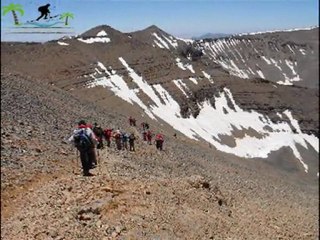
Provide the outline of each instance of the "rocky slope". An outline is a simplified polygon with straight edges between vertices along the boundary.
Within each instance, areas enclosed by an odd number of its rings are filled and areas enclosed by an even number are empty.
[[[108,105],[98,106],[80,98],[72,92],[67,92],[49,84],[2,68],[1,107],[2,143],[1,158],[1,238],[8,239],[224,239],[228,238],[245,239],[313,239],[318,237],[318,179],[309,177],[300,171],[288,171],[284,168],[274,168],[272,162],[244,160],[234,156],[215,151],[207,145],[195,142],[179,134],[177,139],[172,137],[172,129],[150,121],[153,132],[162,131],[166,135],[165,151],[160,153],[154,147],[146,144],[139,138],[137,144],[137,151],[133,153],[116,151],[113,146],[100,152],[100,167],[93,170],[96,176],[91,178],[85,178],[79,175],[80,169],[76,162],[74,150],[64,143],[77,119],[84,118],[91,122],[97,121],[103,126],[118,126],[122,129],[139,133],[141,129],[128,127],[126,116],[119,112],[113,112]],[[123,111],[130,108],[137,112],[137,108],[122,102]],[[137,116],[139,122],[147,119]]]

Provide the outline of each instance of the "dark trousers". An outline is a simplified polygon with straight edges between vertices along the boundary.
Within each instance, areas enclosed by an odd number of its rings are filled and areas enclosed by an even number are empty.
[[[97,165],[97,160],[95,150],[95,148],[90,148],[88,151],[89,158],[90,168],[93,164],[96,165]]]
[[[156,147],[158,150],[162,150],[163,148],[163,141],[159,140],[157,140],[156,143]]]
[[[129,142],[129,150],[131,151],[135,151],[134,142],[130,141]]]
[[[91,167],[90,156],[89,152],[91,151],[87,150],[83,150],[85,151],[80,151],[80,158],[82,165],[83,173],[84,175],[89,173],[89,171]]]
[[[107,145],[109,148],[111,144],[111,140],[110,137],[107,137],[106,139]]]
[[[97,149],[103,149],[103,141],[101,138],[98,142]]]
[[[128,147],[128,143],[129,142],[125,141],[123,143],[123,149],[126,149],[127,151]]]
[[[122,148],[122,146],[121,139],[116,139],[116,145],[118,150],[121,150]]]

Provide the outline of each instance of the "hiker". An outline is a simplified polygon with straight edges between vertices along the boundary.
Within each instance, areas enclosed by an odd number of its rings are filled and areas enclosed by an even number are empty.
[[[106,140],[108,148],[109,146],[110,148],[111,142],[112,133],[113,129],[110,129],[108,128],[104,130],[104,136]]]
[[[144,132],[145,130],[145,123],[143,122],[142,121],[141,126],[143,130]]]
[[[95,159],[95,152],[94,148],[97,141],[94,134],[92,130],[86,126],[86,122],[84,120],[80,120],[78,124],[78,128],[74,130],[73,134],[72,135],[68,140],[70,142],[74,144],[74,145],[80,153],[80,158],[82,165],[83,172],[83,176],[94,176],[88,171],[93,167],[93,163]]]
[[[122,144],[123,150],[126,149],[124,150],[128,150],[128,145],[129,135],[127,133],[123,132],[122,135]]]
[[[161,151],[163,150],[163,146],[164,138],[162,134],[160,132],[158,135],[157,133],[155,140],[156,144],[156,148]]]
[[[149,145],[152,145],[152,133],[149,129],[146,134],[147,142]]]
[[[149,129],[149,125],[146,121],[145,123],[145,129],[148,130]]]
[[[121,134],[120,130],[118,130],[120,129],[116,130],[114,136],[112,137],[114,137],[117,149],[120,150],[122,149]]]
[[[94,123],[93,132],[94,132],[96,137],[97,137],[98,141],[97,149],[102,149],[103,147],[103,137],[104,133],[102,128],[96,123]]]
[[[136,119],[134,118],[133,117],[132,122],[134,127],[136,127]]]
[[[41,14],[36,20],[37,21],[41,19],[43,16],[45,20],[46,19],[47,19],[48,14],[50,14],[49,8],[50,6],[50,4],[45,4],[47,5],[41,6],[39,7],[38,10]]]
[[[93,148],[94,152],[94,155],[92,155],[92,161],[91,159],[92,164],[92,168],[96,167],[97,165],[97,156],[95,148],[96,148],[96,145],[94,145],[94,150]],[[93,125],[89,123],[87,123],[86,126],[88,128],[91,130],[93,130]],[[98,139],[94,132],[93,132],[95,139],[99,140]]]
[[[147,132],[144,130],[142,134],[143,136],[143,141],[147,141]]]
[[[129,118],[129,125],[132,126],[133,126],[133,119],[131,115]]]
[[[129,137],[129,151],[135,151],[134,142],[136,139],[134,133],[131,133]]]

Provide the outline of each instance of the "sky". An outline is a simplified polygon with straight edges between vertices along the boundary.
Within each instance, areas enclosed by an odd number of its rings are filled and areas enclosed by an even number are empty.
[[[178,37],[189,38],[202,35],[208,33],[232,33],[230,34],[249,32],[287,29],[298,28],[303,28],[313,26],[319,26],[319,5],[318,0],[1,0],[1,7],[5,6],[11,3],[17,4],[21,4],[24,10],[24,15],[22,16],[18,13],[18,17],[21,23],[36,19],[39,16],[38,7],[50,3],[51,16],[67,12],[73,13],[74,19],[69,20],[70,34],[51,34],[9,33],[14,26],[11,12],[5,15],[1,15],[1,41],[43,41],[60,38],[65,35],[71,35],[80,34],[93,27],[103,24],[109,25],[114,28],[122,32],[130,32],[144,29],[151,25],[155,25],[172,35]]]

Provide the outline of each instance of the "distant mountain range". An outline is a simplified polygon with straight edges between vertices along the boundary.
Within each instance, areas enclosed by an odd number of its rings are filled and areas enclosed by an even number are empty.
[[[199,36],[195,36],[191,38],[194,40],[208,39],[210,38],[214,39],[217,38],[221,38],[230,36],[233,34],[227,33],[207,33]]]

